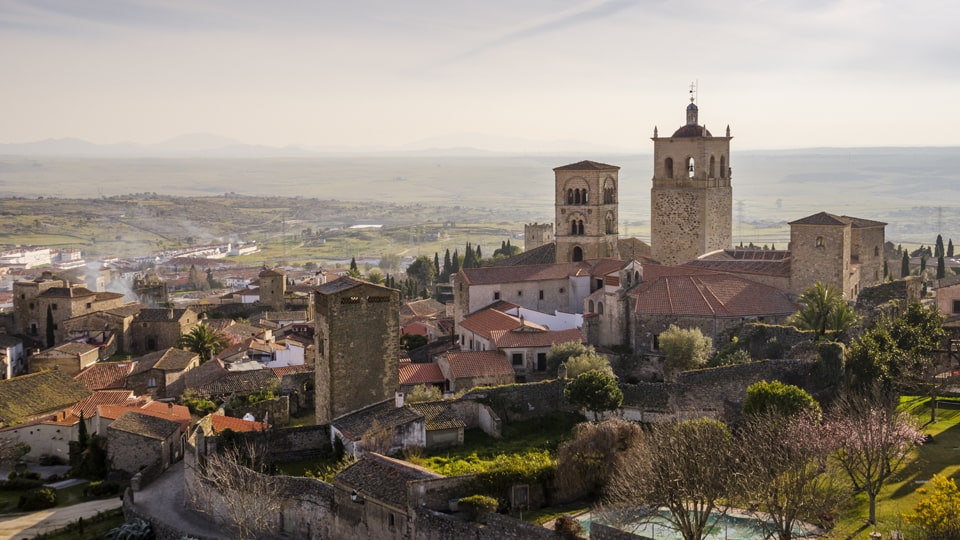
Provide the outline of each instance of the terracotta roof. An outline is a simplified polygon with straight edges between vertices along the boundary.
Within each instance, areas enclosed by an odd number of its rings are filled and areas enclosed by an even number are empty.
[[[343,415],[333,420],[330,424],[335,427],[348,438],[355,441],[361,439],[372,428],[376,426],[381,429],[392,428],[410,423],[418,420],[423,417],[407,407],[396,407],[394,398],[389,399]]]
[[[270,368],[277,377],[281,378],[287,375],[302,373],[306,373],[315,372],[313,367],[306,365],[295,365],[291,366],[287,366],[272,368]]]
[[[178,371],[186,369],[191,362],[198,357],[197,353],[171,347],[160,351],[153,352],[139,358],[136,366],[131,374],[139,374],[154,369],[165,371]]]
[[[265,431],[271,426],[267,423],[256,421],[250,421],[240,418],[236,418],[217,414],[213,414],[208,416],[214,434],[217,434],[226,429],[236,432],[244,432]]]
[[[425,420],[427,431],[465,428],[465,423],[450,406],[450,402],[444,401],[434,401],[409,404],[409,407],[423,416]]]
[[[99,292],[95,293],[97,301],[103,301],[121,298],[125,296],[121,293],[109,292],[105,291],[103,292]]]
[[[67,375],[57,370],[47,370],[0,381],[0,423],[7,424],[25,420],[32,416],[66,408],[91,395],[91,391]]]
[[[82,286],[80,287],[52,287],[39,294],[38,297],[43,298],[48,298],[52,297],[59,298],[69,298],[93,296],[97,294]]]
[[[229,372],[220,377],[198,385],[190,384],[190,380],[185,382],[186,387],[195,389],[200,392],[212,395],[223,395],[235,392],[241,394],[255,392],[264,388],[280,379],[272,369],[260,369],[251,371]]]
[[[734,250],[720,250],[706,254],[696,259],[687,262],[683,265],[714,270],[724,272],[747,273],[783,277],[790,277],[791,259],[789,251],[775,250],[762,250],[736,249]]]
[[[377,288],[390,293],[394,290],[365,281],[347,276],[343,276],[337,279],[318,286],[313,289],[320,294],[336,294],[349,289],[363,285]]]
[[[403,304],[400,309],[402,315],[407,314],[419,317],[429,317],[444,313],[446,308],[443,304],[433,299],[424,299],[408,302]]]
[[[438,365],[434,363],[413,363],[407,362],[401,364],[399,368],[399,385],[413,385],[443,383],[445,379]]]
[[[501,351],[475,351],[451,352],[446,353],[446,359],[450,367],[451,373],[455,379],[505,375],[513,375],[515,372],[510,362]]]
[[[348,489],[356,490],[361,497],[370,498],[390,504],[396,507],[407,508],[407,484],[412,481],[443,478],[444,477],[426,469],[406,462],[385,457],[375,453],[367,452],[360,459],[335,477],[334,483],[343,485]]]
[[[786,315],[796,311],[796,306],[778,289],[729,274],[717,274],[678,276],[665,276],[653,282],[644,283],[631,293],[636,296],[634,312],[650,314],[721,317],[740,317]]]
[[[121,405],[131,403],[136,403],[133,392],[129,390],[101,390],[95,392],[90,396],[77,403],[71,410],[72,415],[79,417],[82,412],[86,419],[92,418],[96,413],[99,406]]]
[[[118,418],[128,411],[134,411],[138,413],[155,417],[178,423],[182,433],[188,429],[192,419],[188,408],[181,405],[157,401],[150,401],[146,403],[136,402],[118,405],[101,405],[96,408],[96,414],[103,419],[109,419],[113,420]]]
[[[64,353],[79,355],[85,354],[97,349],[99,348],[82,342],[68,342],[53,348]]]
[[[146,306],[142,304],[134,302],[125,304],[119,307],[104,311],[107,312],[106,313],[124,318],[137,315],[139,312],[146,308]]]
[[[165,440],[175,432],[179,431],[181,427],[180,423],[135,411],[127,411],[109,425],[108,430],[113,430],[122,431],[142,436],[148,438],[160,440]]]
[[[851,224],[853,228],[885,227],[888,223],[883,222],[854,217],[848,216],[842,216],[842,218],[847,219]]]
[[[495,330],[490,333],[494,344],[498,349],[505,348],[528,347],[549,347],[556,343],[580,342],[585,344],[586,338],[579,329],[573,329],[554,331],[533,329],[526,325],[523,327],[507,331],[503,330]]]
[[[790,225],[828,225],[845,226],[849,224],[849,221],[839,216],[825,212],[819,212],[819,213],[796,220],[788,223]]]
[[[462,269],[460,273],[468,284],[473,285],[513,283],[528,281],[559,280],[574,276],[602,275],[620,270],[629,263],[615,259],[593,259],[585,261],[566,263],[519,266],[496,266],[466,269]]]
[[[572,170],[576,171],[597,170],[619,170],[621,167],[588,160],[583,161],[554,168],[553,171]]]
[[[518,328],[523,324],[535,329],[545,330],[544,327],[526,321],[522,322],[520,318],[504,313],[496,309],[484,308],[469,315],[461,321],[460,326],[470,331],[487,339],[490,339],[494,330],[504,330],[506,331]]]
[[[527,250],[516,255],[494,262],[494,266],[520,266],[533,265],[552,264],[556,262],[556,246],[555,242],[550,242],[533,249]]]

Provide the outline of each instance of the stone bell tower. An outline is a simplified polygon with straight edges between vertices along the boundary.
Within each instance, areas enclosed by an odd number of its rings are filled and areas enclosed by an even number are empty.
[[[584,161],[555,168],[556,209],[555,226],[556,262],[561,263],[600,258],[618,258],[618,175],[619,167],[591,161]]]
[[[686,109],[686,124],[678,129],[668,138],[659,137],[655,127],[653,139],[654,145],[654,170],[651,193],[651,239],[652,257],[667,265],[679,264],[715,250],[729,248],[732,244],[732,195],[729,145],[731,138],[729,125],[724,136],[715,138],[704,125],[699,125],[695,91],[692,86],[690,102]]]

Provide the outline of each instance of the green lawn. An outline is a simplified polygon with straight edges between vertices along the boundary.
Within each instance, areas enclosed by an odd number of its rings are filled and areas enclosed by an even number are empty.
[[[900,514],[910,513],[921,496],[915,492],[936,473],[957,479],[960,475],[960,461],[958,453],[960,446],[960,402],[941,400],[936,424],[929,424],[929,398],[918,398],[906,397],[901,400],[901,406],[916,416],[924,425],[924,431],[933,437],[932,441],[920,447],[916,452],[916,458],[895,476],[891,482],[882,489],[877,500],[877,526],[865,527],[868,510],[867,496],[861,494],[856,497],[855,506],[843,516],[827,538],[868,538],[868,534],[875,530],[881,532],[887,539],[889,531],[906,529]]]
[[[106,533],[125,522],[121,509],[115,509],[84,520],[82,531],[80,529],[78,523],[74,523],[57,531],[51,532],[38,537],[44,540],[89,540],[106,538]]]

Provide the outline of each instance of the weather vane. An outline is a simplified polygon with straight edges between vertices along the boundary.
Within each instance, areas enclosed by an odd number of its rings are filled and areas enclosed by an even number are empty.
[[[689,98],[691,103],[695,103],[697,96],[696,97],[697,87],[698,86],[697,82],[692,82],[690,85],[690,91],[689,89],[690,98]]]

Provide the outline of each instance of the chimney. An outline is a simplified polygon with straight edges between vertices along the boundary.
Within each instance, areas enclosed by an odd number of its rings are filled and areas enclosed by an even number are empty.
[[[396,392],[395,395],[395,404],[396,408],[402,408],[404,405],[404,400],[405,396],[403,392]]]

